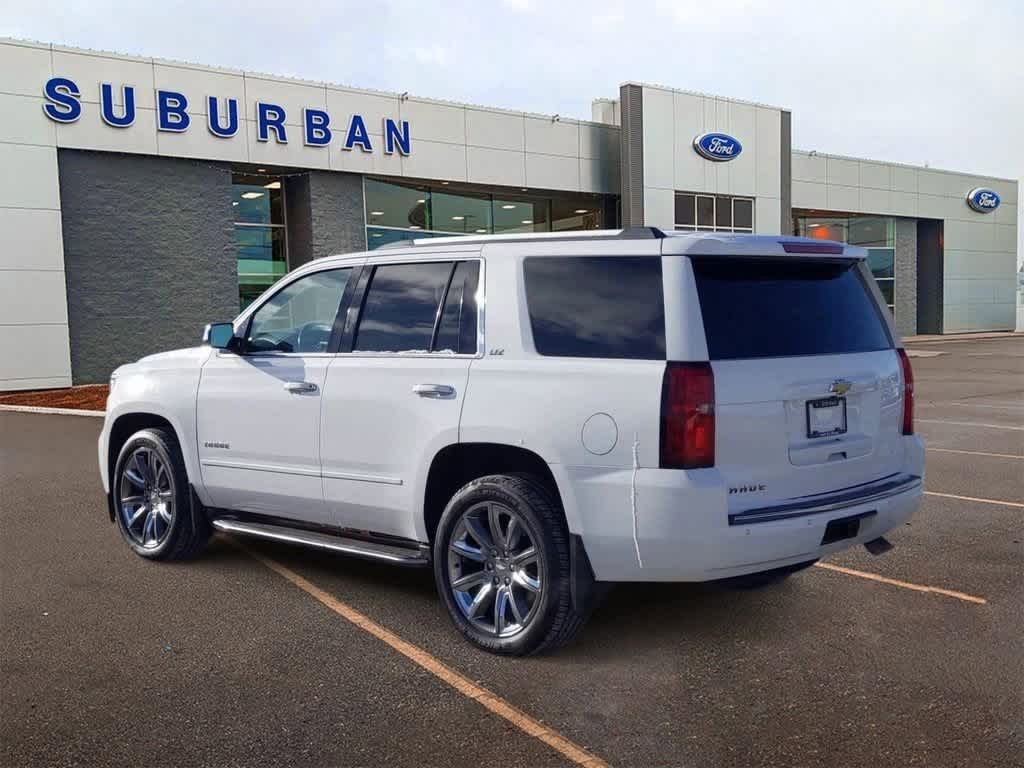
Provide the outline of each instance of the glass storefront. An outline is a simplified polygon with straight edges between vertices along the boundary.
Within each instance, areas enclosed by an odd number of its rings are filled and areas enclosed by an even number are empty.
[[[818,216],[796,216],[795,234],[817,239],[838,241],[868,248],[868,264],[889,307],[890,311],[894,313],[895,218],[887,217],[854,216],[850,217]]]
[[[427,237],[476,234],[501,234],[596,229],[614,225],[606,218],[607,197],[595,194],[533,194],[526,192],[484,190],[467,185],[399,183],[370,178],[364,178],[368,248],[373,249],[392,242]]]
[[[232,174],[232,203],[239,283],[239,303],[242,310],[268,287],[287,272],[287,259],[282,181],[270,177]]]

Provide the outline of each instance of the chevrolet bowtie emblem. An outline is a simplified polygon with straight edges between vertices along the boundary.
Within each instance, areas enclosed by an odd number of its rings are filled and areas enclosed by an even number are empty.
[[[847,380],[837,379],[830,386],[829,390],[830,392],[841,396],[846,394],[852,387],[852,382]]]

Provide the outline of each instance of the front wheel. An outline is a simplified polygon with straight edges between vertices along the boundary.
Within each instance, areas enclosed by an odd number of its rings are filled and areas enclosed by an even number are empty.
[[[124,539],[137,554],[148,559],[159,560],[185,559],[196,555],[206,545],[210,532],[205,516],[192,514],[190,488],[182,454],[175,435],[167,429],[152,428],[141,430],[132,435],[122,447],[116,463],[111,485],[117,525]]]
[[[478,478],[457,491],[442,515],[434,542],[433,561],[436,585],[454,623],[466,638],[483,649],[500,654],[525,655],[560,646],[572,639],[583,625],[586,616],[574,610],[571,597],[569,535],[556,500],[541,482],[531,477],[495,475]]]

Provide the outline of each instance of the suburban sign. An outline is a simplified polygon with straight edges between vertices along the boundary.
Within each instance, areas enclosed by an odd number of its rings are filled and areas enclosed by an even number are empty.
[[[286,125],[286,111],[281,105],[257,101],[252,119],[256,122],[256,137],[259,142],[289,143],[289,134],[300,133],[305,146],[325,147],[331,144],[337,131],[341,148],[348,151],[357,148],[364,152],[372,152],[374,139],[362,115],[352,114],[343,129],[337,128],[326,111],[314,108],[302,109],[301,127]],[[54,77],[45,82],[43,111],[50,120],[60,123],[74,123],[82,115],[81,92],[76,82],[66,77]],[[136,117],[135,86],[121,85],[116,100],[114,87],[108,83],[100,83],[100,114],[103,122],[114,128],[125,129],[133,125]],[[157,130],[167,132],[184,132],[190,129],[193,117],[189,110],[189,100],[186,95],[175,91],[158,89],[155,97]],[[205,127],[213,136],[223,139],[232,139],[240,131],[238,99],[207,96],[206,101]],[[411,143],[409,122],[384,117],[379,133],[383,138],[383,153],[410,155]]]
[[[742,144],[735,138],[723,133],[705,133],[694,138],[693,145],[696,152],[707,159],[714,161],[727,161],[735,159],[742,151]]]
[[[989,213],[995,210],[999,207],[1001,200],[1000,196],[993,190],[986,188],[975,188],[969,192],[966,199],[969,206],[974,210],[983,213]]]

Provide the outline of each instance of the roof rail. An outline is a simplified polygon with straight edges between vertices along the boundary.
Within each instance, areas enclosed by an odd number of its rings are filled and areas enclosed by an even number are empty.
[[[633,240],[644,239],[661,239],[666,237],[665,233],[656,227],[632,227],[619,230],[584,230],[555,233],[544,232],[538,233],[521,233],[490,235],[456,235],[440,237],[400,240],[380,246],[376,250],[393,249],[437,245],[486,243],[493,242],[505,243],[510,242],[583,241],[617,239]]]

